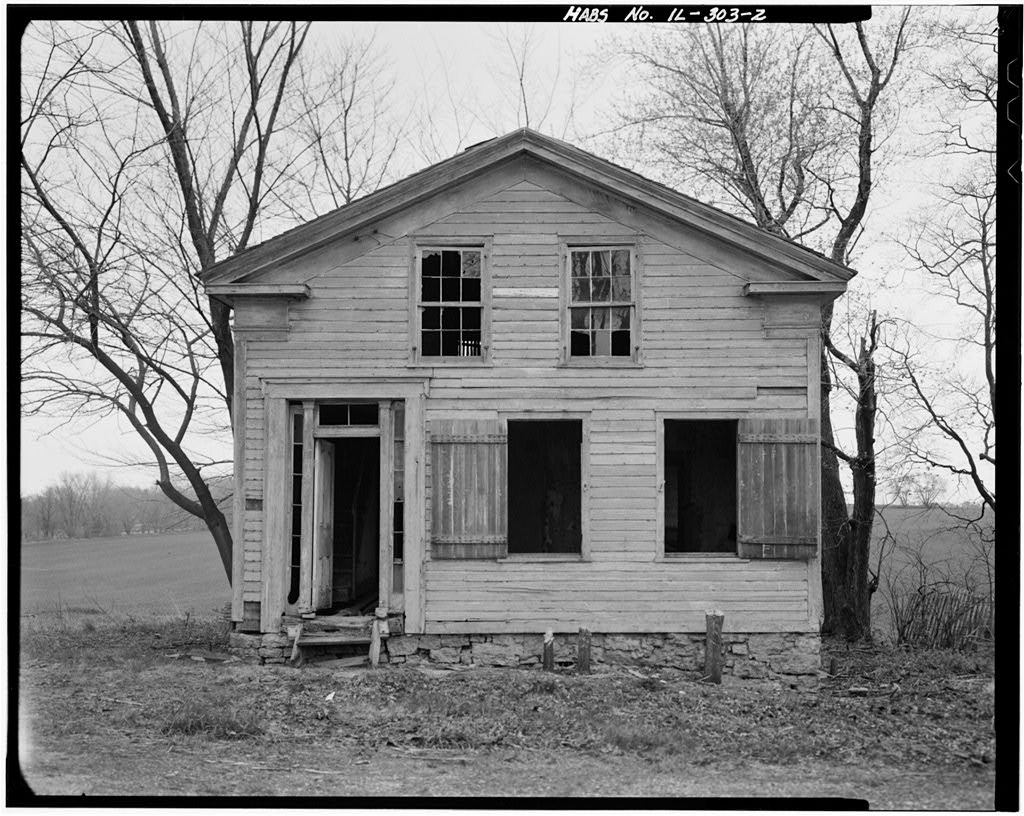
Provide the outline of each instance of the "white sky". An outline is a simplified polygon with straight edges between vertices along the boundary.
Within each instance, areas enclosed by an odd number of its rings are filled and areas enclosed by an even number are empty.
[[[523,27],[472,23],[317,23],[312,30],[317,43],[326,45],[352,31],[375,31],[377,44],[388,54],[389,68],[395,74],[398,99],[414,107],[426,89],[440,98],[446,83],[446,69],[452,97],[464,112],[462,148],[518,127],[509,84],[495,79],[510,67],[503,35],[521,36]],[[554,88],[550,113],[540,128],[576,143],[605,127],[604,115],[621,89],[615,72],[625,63],[614,60],[597,69],[588,59],[594,52],[615,55],[614,38],[636,27],[612,25],[535,24],[532,29],[536,44],[531,82],[539,98]],[[21,421],[21,492],[31,495],[55,480],[62,471],[108,470],[114,461],[144,456],[146,450],[124,423],[112,418],[101,422],[54,428],[53,419],[31,418]],[[891,241],[893,225],[903,224],[907,215],[921,206],[929,176],[934,175],[935,161],[925,158],[905,165],[874,190],[864,252],[856,264],[861,273],[855,286],[870,290],[877,281],[892,279],[903,261]],[[913,286],[877,297],[878,305],[912,313],[918,321],[939,328],[945,315],[922,301]],[[152,483],[156,474],[152,468],[109,469],[113,480],[126,483]],[[399,160],[400,176],[421,168],[427,163],[409,150]],[[561,132],[571,97],[570,78],[577,77],[573,131]],[[839,414],[834,418],[837,430],[850,427],[852,416]],[[230,459],[230,440],[225,437],[216,449]],[[455,149],[454,122],[449,122],[452,131],[450,151]]]

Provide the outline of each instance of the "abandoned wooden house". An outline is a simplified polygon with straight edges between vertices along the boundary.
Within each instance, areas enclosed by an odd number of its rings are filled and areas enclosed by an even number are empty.
[[[722,610],[728,671],[747,676],[811,673],[818,668],[820,609],[819,524],[819,326],[821,306],[844,293],[852,269],[562,142],[524,128],[480,145],[212,266],[203,276],[208,293],[234,307],[236,409],[233,597],[234,643],[275,661],[309,648],[381,638],[380,660],[516,665],[536,662],[549,628],[569,656],[579,628],[593,632],[593,659],[696,665],[702,654],[706,609]]]

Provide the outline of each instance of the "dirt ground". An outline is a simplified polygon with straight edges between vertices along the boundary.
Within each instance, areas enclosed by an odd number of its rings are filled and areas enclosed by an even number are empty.
[[[839,797],[865,800],[873,809],[992,809],[994,754],[991,655],[833,648],[838,670],[807,689],[737,680],[713,687],[692,673],[620,668],[587,676],[522,669],[343,669],[323,662],[302,668],[253,665],[226,656],[224,625],[212,622],[133,623],[23,628],[18,702],[18,755],[23,776],[35,794],[103,796],[300,796]]]

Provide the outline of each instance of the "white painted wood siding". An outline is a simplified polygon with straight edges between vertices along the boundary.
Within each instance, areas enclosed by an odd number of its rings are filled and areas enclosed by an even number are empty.
[[[721,243],[701,253],[702,237],[691,232],[669,242],[662,227],[638,238],[642,295],[642,366],[607,368],[560,367],[559,301],[555,298],[494,296],[490,366],[409,366],[409,234],[371,237],[376,246],[354,260],[338,263],[329,247],[294,263],[312,292],[310,300],[291,304],[289,334],[250,338],[247,351],[246,496],[263,496],[262,378],[399,376],[415,372],[431,374],[425,419],[498,418],[500,410],[590,411],[590,561],[429,561],[425,565],[424,607],[426,632],[539,632],[550,626],[566,632],[583,625],[597,632],[703,631],[705,608],[724,609],[726,631],[804,631],[810,629],[808,568],[803,562],[747,561],[730,557],[659,558],[656,549],[656,411],[687,412],[696,417],[806,417],[809,362],[805,337],[765,337],[761,300],[743,296],[742,288],[752,277],[750,260],[737,255],[734,267]],[[407,231],[428,237],[492,235],[492,288],[551,288],[560,285],[559,235],[618,236],[638,231],[644,214],[625,224],[566,198],[567,184],[549,185],[544,175],[527,169],[525,178],[511,177],[458,209]],[[262,511],[245,512],[245,600],[259,600]],[[429,539],[429,471],[425,515]]]

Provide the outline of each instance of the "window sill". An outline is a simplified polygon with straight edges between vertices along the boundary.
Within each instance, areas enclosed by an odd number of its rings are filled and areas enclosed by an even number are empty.
[[[522,554],[514,554],[501,558],[497,559],[498,563],[519,563],[540,562],[544,563],[557,562],[571,562],[580,563],[586,561],[583,556],[579,554],[548,553],[524,553]]]
[[[662,553],[658,554],[655,560],[659,562],[697,562],[706,563],[710,562],[715,563],[748,563],[750,559],[741,557],[734,553],[717,553],[681,552],[679,553]]]
[[[625,358],[603,357],[599,358],[593,357],[588,358],[576,358],[558,363],[556,368],[630,368],[641,369],[645,367],[643,362]]]
[[[477,358],[437,358],[435,359],[423,360],[421,359],[406,363],[406,368],[415,369],[459,367],[476,368],[489,368],[493,367],[493,362],[487,359]]]

